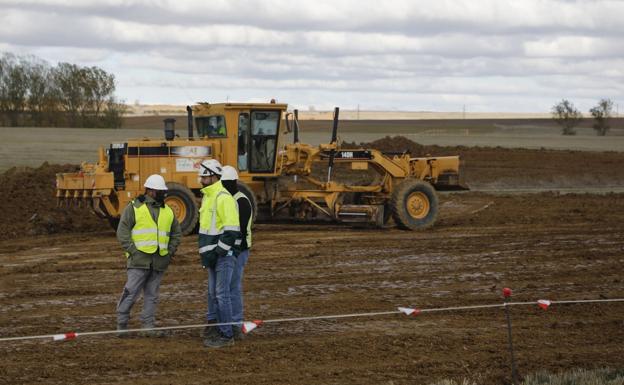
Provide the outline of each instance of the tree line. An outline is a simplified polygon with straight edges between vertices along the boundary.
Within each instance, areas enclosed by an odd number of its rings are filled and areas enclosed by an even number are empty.
[[[117,128],[121,126],[125,105],[115,98],[115,76],[97,67],[82,67],[74,64],[61,62],[53,66],[35,56],[19,56],[9,53],[3,53],[0,57],[0,126],[108,127]]]
[[[551,112],[554,120],[561,126],[563,135],[576,135],[576,127],[581,121],[584,115],[569,101],[564,99],[553,106]],[[613,102],[609,99],[601,99],[596,106],[592,107],[589,111],[594,119],[593,127],[598,136],[605,136],[610,127],[610,121],[613,116]]]

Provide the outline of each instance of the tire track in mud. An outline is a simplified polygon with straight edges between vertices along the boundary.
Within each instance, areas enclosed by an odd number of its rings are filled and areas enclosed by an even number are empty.
[[[624,262],[624,226],[619,213],[624,212],[623,195],[533,194],[512,196],[472,193],[443,195],[440,221],[433,229],[422,232],[407,232],[394,229],[360,229],[331,225],[259,225],[245,280],[247,319],[263,319],[392,310],[397,306],[440,307],[499,302],[501,287],[512,286],[515,300],[594,298],[624,296],[621,273]],[[423,314],[414,319],[401,316],[266,325],[254,331],[247,340],[219,352],[205,350],[195,330],[176,332],[172,338],[161,340],[138,338],[123,340],[96,337],[65,343],[0,344],[0,377],[14,383],[169,383],[172,378],[187,383],[204,383],[209,378],[226,385],[252,381],[261,384],[327,384],[430,383],[438,379],[480,375],[484,383],[504,383],[508,375],[505,322],[502,311],[479,310],[444,314]],[[73,236],[58,235],[0,242],[0,335],[53,333],[71,330],[104,330],[115,326],[114,308],[125,279],[124,259],[112,233]],[[520,373],[576,367],[617,366],[624,355],[624,305],[558,306],[544,312],[536,307],[513,309],[514,337]],[[205,272],[198,266],[195,237],[186,237],[174,262],[163,281],[158,317],[162,325],[201,323],[205,309]],[[469,213],[492,202],[485,210]]]

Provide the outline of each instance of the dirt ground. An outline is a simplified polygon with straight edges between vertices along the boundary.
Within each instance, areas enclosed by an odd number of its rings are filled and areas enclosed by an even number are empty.
[[[496,193],[473,192],[440,194],[440,217],[433,229],[411,233],[390,227],[382,230],[318,224],[259,224],[255,231],[254,249],[245,276],[246,319],[269,319],[396,310],[397,306],[431,308],[500,303],[502,287],[512,287],[515,301],[623,298],[624,236],[624,194]],[[197,329],[178,331],[166,339],[133,338],[120,340],[110,336],[85,336],[69,342],[36,341],[0,342],[0,383],[97,384],[119,383],[146,384],[429,384],[444,379],[468,378],[484,384],[508,384],[510,376],[506,323],[502,308],[420,314],[414,318],[399,315],[267,324],[253,331],[246,340],[224,349],[208,350],[202,346]],[[3,203],[3,234],[0,243],[0,337],[114,329],[116,302],[125,281],[124,259],[112,230],[85,211],[58,212],[49,197],[53,187],[45,183],[21,187],[19,173],[50,173],[66,166],[44,166],[37,170],[12,170],[0,177],[0,191],[4,201],[17,192],[31,191],[29,198],[11,200],[13,207]],[[536,306],[512,307],[514,346],[520,374],[576,368],[622,367],[624,362],[624,303],[555,305],[545,312]],[[624,153],[609,153],[459,148],[465,161],[465,181],[472,186],[494,188],[624,186],[621,169]],[[202,323],[205,309],[205,274],[198,265],[195,236],[185,238],[178,256],[162,282],[158,324],[170,326]],[[41,202],[34,219],[30,201]],[[135,307],[134,327],[138,325],[139,302]]]

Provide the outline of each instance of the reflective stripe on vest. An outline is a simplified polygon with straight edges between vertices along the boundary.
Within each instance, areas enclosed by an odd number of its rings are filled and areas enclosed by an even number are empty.
[[[200,226],[199,233],[201,234],[214,236],[215,235],[221,235],[225,231],[240,231],[240,227],[236,226],[224,226],[220,229],[217,229],[216,223],[217,219],[217,214],[216,216],[217,209],[218,197],[222,195],[228,195],[229,193],[223,190],[218,192],[217,196],[215,197],[212,210],[212,214],[210,219],[210,223],[209,227],[208,227],[204,217],[200,217]],[[204,219],[204,221],[201,220]]]
[[[218,247],[224,250],[228,251],[232,248],[221,241],[220,236],[227,231],[240,231],[240,226],[235,226],[230,223],[226,225],[222,225],[224,218],[218,218],[218,200],[221,195],[230,195],[225,188],[222,187],[214,196],[214,201],[205,194],[202,201],[202,205],[200,209],[199,250],[199,254],[206,252],[212,251]],[[229,218],[238,218],[238,212],[232,213],[229,212],[224,214]],[[237,205],[233,208],[237,211]],[[220,227],[217,227],[218,219]],[[209,205],[213,206],[208,209]],[[207,237],[202,237],[203,234]]]
[[[239,191],[233,196],[237,203],[239,198],[243,198],[247,200],[248,201],[250,206],[251,212],[247,225],[247,229],[246,237],[247,247],[250,249],[252,245],[252,232],[251,227],[252,229],[253,213],[253,206],[251,203],[250,199],[243,193]],[[242,241],[237,241],[236,245],[238,245],[242,244]]]
[[[169,206],[165,205],[159,209],[158,222],[157,224],[152,217],[147,204],[143,204],[137,208],[132,200],[135,217],[135,224],[132,230],[131,235],[132,240],[138,250],[147,254],[154,254],[158,249],[160,256],[166,256],[168,253],[168,248],[170,237],[170,232],[174,217],[173,212]]]

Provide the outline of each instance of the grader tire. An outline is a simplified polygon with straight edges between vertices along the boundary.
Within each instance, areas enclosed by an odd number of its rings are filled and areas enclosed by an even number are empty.
[[[239,191],[246,195],[249,200],[250,200],[252,208],[252,219],[256,219],[257,217],[257,203],[255,195],[253,192],[244,182],[238,181],[237,183],[237,187]]]
[[[190,189],[183,185],[173,182],[167,183],[168,190],[165,202],[172,210],[176,218],[180,224],[182,235],[188,235],[194,232],[198,222],[198,206],[194,195]]]
[[[397,188],[393,191],[391,201],[392,217],[399,228],[410,230],[417,230],[426,228],[433,225],[438,215],[438,199],[434,188],[428,183],[420,180],[412,179],[406,179],[397,186]]]

